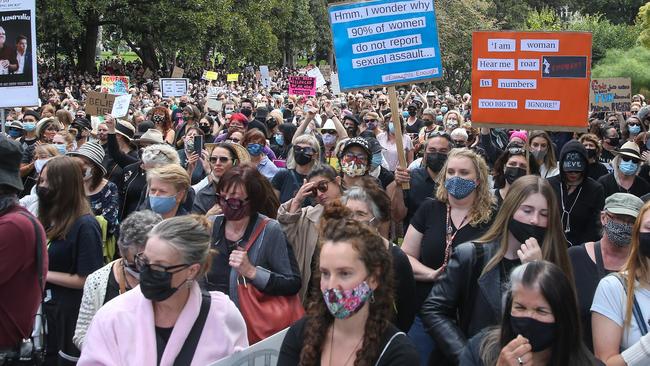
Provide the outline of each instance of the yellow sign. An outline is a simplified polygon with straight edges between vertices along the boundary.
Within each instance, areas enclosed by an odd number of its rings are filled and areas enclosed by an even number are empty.
[[[217,79],[218,77],[218,73],[214,71],[210,71],[204,70],[202,77],[203,81],[204,80],[212,81]]]
[[[238,80],[239,74],[228,74],[227,77],[227,82],[237,82]]]

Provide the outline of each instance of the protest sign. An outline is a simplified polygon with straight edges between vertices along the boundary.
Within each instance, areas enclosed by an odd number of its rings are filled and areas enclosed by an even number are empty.
[[[182,78],[160,78],[160,87],[162,94],[163,98],[170,97],[178,97],[182,96],[187,95],[188,85],[189,84],[188,79]]]
[[[598,79],[592,79],[590,85],[590,111],[595,112],[607,111],[622,112],[630,111],[631,103],[631,78],[600,78]]]
[[[214,99],[212,98],[208,98],[206,102],[206,107],[210,110],[218,112],[221,112],[223,103],[221,100]]]
[[[592,37],[590,33],[582,32],[474,32],[472,41],[473,47],[472,74],[472,123],[488,127],[499,127],[561,131],[583,130],[588,124],[589,91]]]
[[[419,82],[442,78],[442,69],[437,26],[433,0],[377,0],[360,2],[333,4],[328,9],[341,90],[345,91],[371,87]]]
[[[102,75],[101,84],[101,93],[120,94],[127,94],[129,86],[129,77],[125,76]]]
[[[287,328],[239,352],[233,354],[212,364],[211,366],[239,366],[243,365],[254,366],[273,366],[277,365],[280,349],[289,328]]]
[[[316,79],[316,87],[319,88],[325,85],[326,83],[325,79],[320,70],[318,67],[314,67],[307,72],[307,75]]]
[[[7,66],[0,66],[0,108],[5,108],[23,106],[35,106],[39,105],[38,92],[36,52],[36,24],[35,0],[2,0],[0,4],[0,24],[4,31],[5,46],[0,55],[0,60],[8,61]],[[17,56],[22,52],[21,61]],[[26,39],[19,39],[23,35]]]
[[[239,77],[239,74],[227,74],[227,82],[237,82]]]
[[[271,80],[269,72],[269,69],[267,65],[260,66],[261,83],[264,88],[269,88],[271,85]]]
[[[111,111],[111,115],[116,118],[120,118],[126,116],[127,116],[129,108],[132,95],[130,94],[125,94],[123,95],[115,96],[113,103],[113,106]]]
[[[89,91],[87,94],[85,112],[92,116],[101,116],[112,113],[114,101],[116,96],[111,94],[94,92],[95,91]]]
[[[289,76],[289,91],[288,91],[290,95],[299,95],[316,96],[316,80],[314,77],[304,76]]]
[[[210,71],[204,70],[202,75],[202,79],[204,80],[211,81],[216,80],[218,77],[218,73],[214,71]]]
[[[331,75],[332,71],[330,66],[328,65],[323,65],[319,67],[319,68],[323,76],[326,81],[331,81]]]
[[[331,81],[330,88],[333,94],[340,94],[341,92],[339,82],[338,73],[332,72],[331,75]]]
[[[177,66],[174,66],[174,67],[171,74],[171,78],[182,78],[184,74],[184,69]]]

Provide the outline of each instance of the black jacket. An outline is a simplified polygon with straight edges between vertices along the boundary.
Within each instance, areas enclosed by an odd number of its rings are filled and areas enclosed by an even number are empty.
[[[429,295],[421,308],[420,314],[426,331],[435,341],[438,349],[442,352],[450,364],[457,364],[460,356],[469,338],[478,333],[486,327],[499,324],[502,313],[502,283],[500,267],[496,266],[481,277],[481,273],[489,261],[497,252],[500,244],[498,240],[484,244],[464,243],[456,247],[453,252],[445,272],[434,284]],[[435,364],[443,364],[441,360],[437,359]]]
[[[146,172],[141,167],[141,162],[137,162],[129,165],[123,169],[123,178],[119,186],[120,213],[119,217],[120,221],[124,220],[129,214],[137,210],[142,192],[146,190]]]

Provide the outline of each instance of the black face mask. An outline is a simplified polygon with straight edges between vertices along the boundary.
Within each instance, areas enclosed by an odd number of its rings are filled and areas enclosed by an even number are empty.
[[[527,173],[526,169],[525,169],[518,167],[506,167],[504,172],[504,176],[507,183],[511,185],[512,185],[514,181],[518,178],[526,175]]]
[[[252,115],[252,109],[248,108],[242,108],[240,111],[242,114],[248,118],[249,117]]]
[[[145,298],[155,302],[164,301],[173,295],[178,289],[171,286],[173,273],[154,270],[149,266],[144,266],[140,273],[140,288]]]
[[[409,116],[413,117],[416,116],[417,112],[417,110],[408,110],[408,112]]]
[[[424,121],[424,125],[428,127],[432,126],[434,122],[435,121],[431,120],[425,119]]]
[[[357,135],[357,129],[354,127],[350,127],[346,128],[347,133],[349,137],[356,137]]]
[[[510,320],[510,324],[514,334],[523,336],[528,339],[532,348],[532,352],[538,352],[551,347],[555,339],[556,325],[555,323],[545,323],[529,317],[517,317],[511,316]]]
[[[647,258],[650,258],[650,233],[646,232],[640,232],[639,235],[639,252],[644,256]]]
[[[300,165],[305,165],[309,164],[312,160],[312,156],[310,155],[305,154],[304,152],[300,152],[298,153],[294,152],[294,158],[297,164]]]
[[[619,143],[620,143],[619,138],[609,138],[608,141],[609,141],[609,145],[616,147],[618,147]]]
[[[546,232],[546,228],[534,225],[526,224],[512,218],[511,217],[508,224],[509,230],[513,235],[520,243],[524,243],[528,239],[532,237],[536,239],[541,248]]]
[[[51,190],[47,187],[37,186],[36,191],[38,198],[40,202],[48,202],[50,201],[52,197]]]
[[[209,135],[211,133],[211,129],[210,125],[201,124],[200,126],[199,124],[200,129],[205,133],[203,134]]]
[[[588,159],[592,159],[596,158],[597,152],[597,150],[595,149],[586,149]]]
[[[183,102],[180,102],[179,105],[179,107],[184,108],[186,105],[187,107],[187,103]]]
[[[433,172],[438,173],[442,168],[447,159],[447,155],[442,153],[434,152],[436,153],[427,153],[426,160],[426,164],[427,168],[431,169]]]

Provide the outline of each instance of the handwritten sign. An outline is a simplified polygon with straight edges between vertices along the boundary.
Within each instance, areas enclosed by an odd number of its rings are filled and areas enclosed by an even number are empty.
[[[101,93],[120,94],[127,94],[129,86],[129,76],[123,76],[103,75],[101,79]]]
[[[106,114],[110,114],[117,118],[126,116],[130,105],[131,95],[129,94],[119,95],[89,91],[86,100],[85,112],[92,116],[102,117]]]
[[[227,74],[227,82],[237,82],[239,77],[239,74]]]
[[[130,105],[132,94],[125,94],[123,95],[115,96],[111,113],[112,117],[119,118],[127,116]]]
[[[592,79],[590,85],[590,111],[610,111],[621,112],[630,111],[631,103],[631,78],[601,78],[599,79]]]
[[[177,66],[174,66],[174,67],[171,74],[171,78],[182,78],[184,74],[184,69]]]
[[[214,71],[203,70],[202,79],[204,80],[211,81],[216,80],[218,77],[218,73]]]
[[[288,330],[288,328],[271,336],[241,351],[235,353],[230,356],[216,362],[210,366],[239,366],[243,365],[256,366],[273,366],[277,365],[280,349]]]
[[[316,88],[320,88],[326,84],[326,81],[323,75],[318,67],[314,67],[307,72],[307,75],[316,79]]]
[[[289,76],[289,95],[299,95],[316,96],[316,78],[307,76]]]
[[[163,97],[178,97],[182,96],[187,95],[188,85],[188,79],[182,78],[162,78],[158,81],[160,81],[161,92]]]

